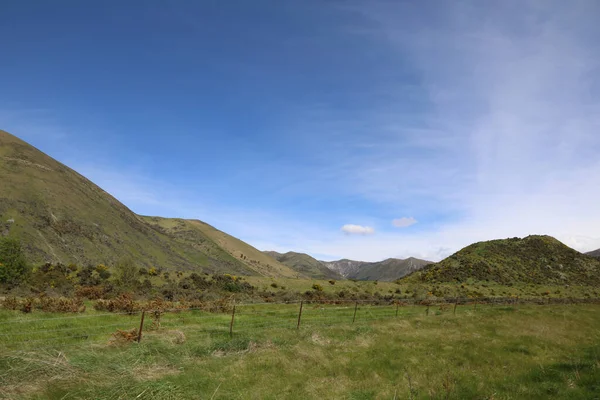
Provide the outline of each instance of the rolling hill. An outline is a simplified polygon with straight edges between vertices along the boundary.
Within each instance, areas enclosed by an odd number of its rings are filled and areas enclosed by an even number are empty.
[[[112,264],[122,257],[132,257],[139,265],[161,267],[167,269],[192,270],[208,272],[225,272],[235,274],[295,277],[299,274],[286,266],[271,259],[253,247],[199,221],[172,220],[138,216],[109,194],[81,175],[9,133],[0,130],[0,235],[10,235],[20,238],[29,261],[34,264],[46,262],[69,264]]]
[[[264,253],[300,273],[314,279],[343,279],[343,276],[336,272],[328,268],[320,261],[319,261],[307,254],[294,252],[288,252],[284,254],[272,251],[266,251]]]
[[[517,283],[538,284],[553,284],[600,285],[600,260],[580,253],[550,236],[531,235],[524,238],[514,238],[481,242],[470,245],[438,263],[432,264],[406,278],[408,280],[413,280],[429,282],[464,282],[470,279],[478,281],[489,281],[504,285]]]

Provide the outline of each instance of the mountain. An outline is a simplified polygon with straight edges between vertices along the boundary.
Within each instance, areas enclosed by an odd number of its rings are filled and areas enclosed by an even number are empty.
[[[368,262],[350,260],[346,259],[343,259],[335,261],[321,261],[325,267],[329,269],[338,273],[345,278],[350,279],[358,273],[360,267],[365,264],[368,264]]]
[[[503,285],[516,283],[539,284],[562,284],[595,285],[600,284],[600,260],[580,253],[570,248],[551,236],[532,235],[524,238],[514,238],[481,242],[470,245],[438,263],[432,264],[426,267],[421,271],[410,275],[406,280],[418,280],[428,282],[464,282],[469,279],[480,281],[492,281]]]
[[[598,250],[591,251],[584,254],[597,258],[600,258],[600,249],[596,249]]]
[[[352,279],[363,280],[370,280],[393,281],[401,278],[421,269],[432,262],[411,257],[406,259],[399,259],[391,258],[380,262],[368,263],[360,265],[357,271],[347,276]]]
[[[326,267],[338,273],[347,279],[392,281],[399,279],[413,272],[418,270],[431,263],[431,262],[410,257],[404,260],[393,258],[378,262],[367,262],[344,259],[330,262],[320,261]]]
[[[139,265],[160,267],[177,270],[192,270],[208,272],[225,272],[234,274],[297,277],[298,273],[286,266],[266,256],[258,250],[200,221],[173,220],[138,216],[109,194],[81,175],[21,140],[0,129],[0,235],[13,235],[21,239],[28,259],[32,263],[54,262],[84,264],[112,264],[122,257],[132,257]]]
[[[300,273],[314,279],[343,279],[343,276],[336,272],[326,267],[322,262],[317,260],[309,255],[304,253],[288,252],[284,254],[272,251],[265,251],[264,253]]]

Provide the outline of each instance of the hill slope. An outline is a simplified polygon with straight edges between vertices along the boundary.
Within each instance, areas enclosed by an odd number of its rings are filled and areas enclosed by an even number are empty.
[[[109,194],[78,173],[55,160],[20,139],[0,130],[0,224],[0,235],[14,235],[22,240],[28,258],[32,263],[55,262],[85,264],[111,264],[123,257],[133,257],[139,265],[163,267],[168,269],[195,270],[210,272],[224,272],[249,275],[256,274],[271,276],[296,276],[295,272],[283,265],[271,262],[261,266],[236,257],[231,251],[222,247],[215,241],[219,234],[207,235],[197,242],[186,240],[164,228],[146,222]],[[261,253],[247,244],[246,253]]]
[[[222,251],[228,255],[228,260],[234,260],[243,263],[260,275],[286,277],[290,278],[303,277],[290,268],[275,260],[248,244],[201,221],[171,218],[140,216],[140,218],[185,246],[197,249],[208,255],[220,255]]]
[[[300,273],[314,279],[343,279],[343,276],[336,272],[326,267],[322,262],[317,260],[309,255],[304,253],[288,252],[284,254],[272,251],[266,251],[264,253]]]
[[[591,251],[584,254],[597,258],[600,258],[600,249],[596,249],[598,250]]]
[[[361,280],[370,280],[393,281],[401,278],[421,269],[432,262],[411,257],[403,260],[392,258],[379,262],[371,263],[367,263],[360,266],[356,272],[349,275],[347,278]]]
[[[532,235],[522,239],[516,238],[481,242],[470,245],[438,263],[433,264],[407,278],[430,282],[463,282],[469,279],[493,281],[502,284],[522,283],[535,284],[569,284],[596,285],[600,284],[600,260],[580,253],[549,236]]]
[[[350,279],[358,273],[360,267],[365,264],[368,264],[368,262],[350,260],[348,259],[343,259],[335,261],[321,261],[322,264],[329,269],[338,273],[345,278]]]

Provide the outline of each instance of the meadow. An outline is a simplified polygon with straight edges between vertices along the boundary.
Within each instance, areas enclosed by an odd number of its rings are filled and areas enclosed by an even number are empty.
[[[218,399],[587,399],[600,398],[600,304],[558,305],[489,305],[479,304],[459,305],[454,313],[453,306],[373,305],[349,302],[344,304],[303,304],[301,322],[298,328],[299,303],[236,305],[234,323],[231,327],[231,313],[209,313],[198,310],[166,312],[159,316],[147,311],[140,343],[115,338],[117,330],[128,332],[140,326],[140,312],[131,315],[96,311],[90,307],[82,314],[24,313],[0,310],[0,397],[14,399],[130,399],[178,399],[185,398]]]

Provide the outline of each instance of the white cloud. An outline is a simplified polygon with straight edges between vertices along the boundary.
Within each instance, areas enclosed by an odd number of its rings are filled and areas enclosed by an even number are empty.
[[[399,228],[403,228],[408,227],[417,223],[418,222],[415,218],[411,217],[404,217],[392,220],[392,225]]]
[[[374,228],[368,226],[364,226],[352,224],[347,224],[343,226],[342,226],[341,230],[346,233],[349,234],[356,234],[369,235],[374,233],[375,232]]]

